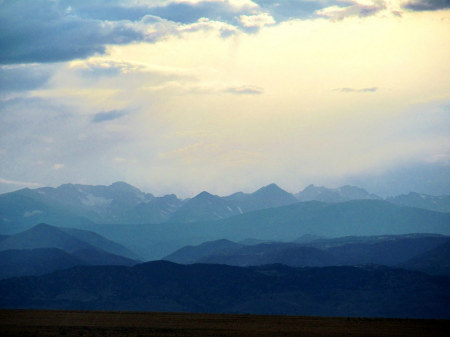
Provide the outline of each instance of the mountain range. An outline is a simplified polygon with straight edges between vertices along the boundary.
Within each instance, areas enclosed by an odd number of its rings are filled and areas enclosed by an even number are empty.
[[[383,199],[375,194],[372,194],[361,188],[353,186],[346,185],[338,188],[332,189],[321,186],[316,186],[311,184],[302,191],[298,192],[295,196],[299,201],[311,201],[334,202],[342,202],[346,201],[355,200],[369,199],[378,200]]]
[[[163,258],[168,261],[185,264],[202,263],[209,263],[242,266],[254,266],[277,263],[295,267],[305,267],[370,265],[375,264],[417,270],[436,275],[450,275],[450,244],[450,237],[433,234],[409,234],[407,235],[393,235],[362,237],[347,237],[331,239],[317,239],[307,243],[287,242],[268,242],[245,245],[227,240],[221,240],[206,242],[196,246],[186,246]]]
[[[166,311],[190,312],[379,317],[432,318],[450,319],[450,237],[437,234],[424,234],[353,236],[330,238],[314,235],[291,236],[291,242],[279,242],[272,240],[248,239],[237,242],[223,239],[182,248],[169,255],[164,259],[178,262],[156,261],[139,264],[134,251],[91,231],[40,224],[20,233],[0,236],[0,308],[30,309]],[[443,216],[447,214],[399,206],[378,200],[360,200],[336,204],[308,202],[247,213],[236,217],[255,215],[258,220],[271,218],[258,214],[264,212],[277,216],[282,213],[296,217],[299,205],[307,209],[301,209],[302,216],[311,212],[323,213],[325,209],[354,203],[363,205],[376,203],[387,204],[395,210],[388,215],[395,220],[397,212],[414,211],[414,219],[424,212],[431,224],[434,216]],[[146,233],[137,233],[129,230],[133,225],[102,225],[106,227],[121,228],[122,232],[136,235],[148,241],[148,233],[152,232],[156,243],[163,235],[151,226],[177,226],[186,230],[176,234],[182,236],[209,224],[216,235],[221,235],[220,226],[234,226],[228,218],[208,223],[134,225],[151,230]],[[273,224],[269,222],[261,226],[267,230]],[[165,235],[177,233],[166,229]],[[350,212],[347,220],[356,215]]]
[[[27,275],[38,275],[79,265],[125,265],[129,266],[138,263],[136,254],[132,252],[126,247],[106,239],[93,232],[76,229],[60,228],[44,224],[39,224],[28,230],[9,236],[4,236],[0,241],[0,278],[4,278]]]
[[[109,186],[97,186],[74,184],[65,184],[56,188],[46,187],[34,189],[24,189],[0,195],[0,224],[2,233],[12,232],[28,228],[38,223],[63,224],[67,227],[77,227],[94,223],[99,224],[139,224],[186,223],[219,220],[255,211],[285,206],[301,202],[316,201],[328,203],[338,203],[355,200],[381,200],[383,199],[360,188],[352,186],[344,186],[334,189],[311,185],[295,195],[287,192],[273,183],[252,193],[239,192],[222,197],[204,191],[192,198],[183,200],[172,194],[160,197],[156,197],[149,193],[145,193],[134,187],[123,182],[116,182]],[[386,201],[399,205],[426,209],[441,212],[450,212],[450,196],[431,196],[414,193],[387,198]]]
[[[350,267],[296,268],[279,265],[269,265],[254,267],[240,267],[212,264],[181,265],[163,261],[154,261],[130,267],[120,266],[79,266],[41,276],[15,278],[0,281],[0,308],[29,308],[77,310],[113,310],[230,313],[275,314],[292,315],[423,318],[450,318],[450,278],[430,276],[419,272],[378,266]]]

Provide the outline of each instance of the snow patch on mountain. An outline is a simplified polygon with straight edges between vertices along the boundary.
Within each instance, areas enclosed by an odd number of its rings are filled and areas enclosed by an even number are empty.
[[[95,196],[92,194],[88,194],[83,198],[81,200],[82,204],[86,206],[92,207],[101,206],[107,206],[111,204],[112,200],[113,199],[109,199],[102,197]]]

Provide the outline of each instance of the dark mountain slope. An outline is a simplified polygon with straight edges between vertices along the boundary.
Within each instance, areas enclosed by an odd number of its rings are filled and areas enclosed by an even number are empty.
[[[131,251],[127,248],[113,241],[109,240],[98,234],[94,232],[90,231],[71,228],[57,228],[60,230],[92,246],[99,250],[102,250],[109,253],[126,257],[133,259],[137,259],[138,257],[135,253]]]
[[[55,248],[58,248],[70,253],[79,250],[96,250],[127,257],[135,259],[137,255],[127,248],[117,243],[107,239],[98,234],[91,231],[69,228],[61,228],[42,223],[27,230],[7,237],[0,241],[0,250],[13,249]]]
[[[0,252],[0,279],[30,275],[43,275],[57,270],[64,269],[79,265],[86,264],[79,259],[62,250],[55,248],[38,248],[40,249],[6,250]]]
[[[87,249],[77,250],[69,253],[57,248],[38,248],[34,249],[17,249],[0,251],[0,279],[14,277],[34,275],[43,275],[57,270],[66,269],[76,266],[87,265],[93,265],[97,266],[104,265],[118,265],[129,266],[136,265],[137,261],[120,256],[93,249]]]
[[[203,258],[207,257],[213,254],[217,254],[221,253],[225,255],[229,254],[236,251],[243,246],[243,245],[227,240],[224,239],[208,242],[203,243],[197,246],[186,246],[163,258],[163,260],[171,261],[176,263],[187,264],[198,262]]]
[[[56,227],[41,223],[26,231],[16,234],[10,236],[6,239],[0,242],[0,251],[11,249],[23,249],[46,248],[57,248],[67,252],[71,252],[82,249],[94,249],[96,248],[63,231]]]
[[[420,255],[417,256],[399,265],[402,268],[421,271],[433,275],[441,275],[450,276],[450,240],[445,243]]]
[[[24,274],[31,275],[40,270],[37,266],[43,264],[43,261],[48,261],[49,265],[43,268],[43,271],[57,270],[62,266],[66,268],[75,265],[125,265],[129,266],[137,263],[136,259],[127,258],[135,256],[132,252],[120,245],[106,239],[95,233],[81,230],[71,229],[63,229],[45,224],[40,224],[21,233],[12,235],[0,242],[0,251],[8,251],[9,253],[5,255],[11,262],[15,259],[22,262],[28,255],[30,262],[24,264],[23,271],[19,275]],[[5,264],[4,273],[8,275],[14,275],[17,271],[12,262],[9,270]],[[33,255],[30,255],[31,250],[36,253],[36,261]],[[37,267],[30,267],[35,263]],[[125,256],[120,256],[122,252]]]
[[[121,256],[105,252],[101,250],[95,249],[81,249],[71,253],[71,255],[79,259],[83,262],[82,265],[114,265],[131,266],[141,262],[136,260],[131,259]]]
[[[376,237],[378,241],[358,242],[354,242],[332,246],[330,244],[326,251],[335,257],[337,264],[346,265],[371,264],[377,264],[391,266],[397,265],[438,246],[445,242],[449,241],[449,237],[422,234],[413,236],[390,236]],[[322,245],[311,243],[311,245],[317,247]]]
[[[234,312],[278,314],[341,316],[450,318],[450,279],[434,277],[421,273],[381,267],[373,268],[336,267],[316,268],[294,268],[278,265],[245,268],[220,265],[180,265],[160,261],[138,265],[134,267],[77,267],[38,277],[27,277],[0,281],[0,307],[5,308],[99,309],[109,310],[175,311],[182,312]]]
[[[295,267],[314,266],[326,266],[337,265],[336,260],[332,255],[325,251],[310,247],[305,247],[291,243],[263,243],[257,245],[247,246],[227,252],[220,251],[201,258],[196,262],[205,263],[215,263],[239,266],[253,266],[277,263]]]
[[[296,267],[309,266],[351,265],[376,264],[394,266],[439,246],[450,240],[447,236],[427,234],[411,234],[409,235],[362,237],[348,237],[332,239],[322,239],[303,244],[275,242],[258,243],[251,245],[242,246],[227,240],[222,240],[207,242],[195,247],[190,246],[185,247],[163,259],[179,263],[215,263],[240,266],[246,266],[278,263]]]

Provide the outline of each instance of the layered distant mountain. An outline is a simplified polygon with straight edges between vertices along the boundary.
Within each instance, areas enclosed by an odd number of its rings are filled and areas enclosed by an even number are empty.
[[[0,242],[0,251],[11,249],[24,249],[47,248],[57,248],[71,253],[78,250],[95,249],[118,255],[125,256],[136,259],[136,255],[127,248],[119,244],[109,240],[91,231],[67,228],[61,228],[42,223],[30,229],[7,237]]]
[[[63,227],[85,229],[96,232],[134,250],[146,259],[161,258],[181,247],[220,239],[226,239],[238,242],[250,238],[262,241],[291,241],[304,235],[328,237],[418,233],[429,233],[450,234],[450,213],[443,212],[447,196],[419,198],[427,201],[420,205],[416,203],[406,207],[404,197],[391,202],[380,200],[375,196],[359,188],[347,186],[336,189],[317,188],[311,185],[303,191],[303,197],[311,199],[324,197],[326,190],[339,194],[340,199],[362,199],[339,202],[323,201],[300,201],[273,183],[252,193],[239,192],[223,197],[204,192],[190,199],[182,200],[173,194],[160,197],[153,196],[125,183],[115,183],[110,186],[95,186],[66,184],[56,188],[23,189],[18,191],[0,195],[0,234],[16,233],[43,222]],[[439,205],[439,212],[426,209],[435,207]],[[321,190],[319,194],[313,194],[314,190]]]
[[[372,194],[361,188],[353,186],[348,185],[333,189],[328,188],[321,186],[309,185],[302,191],[294,195],[300,201],[310,201],[335,202],[342,202],[346,201],[355,200],[369,199],[378,200],[383,199],[375,194]]]
[[[207,257],[218,254],[223,254],[225,255],[232,254],[244,246],[245,245],[237,243],[224,239],[219,240],[206,242],[196,246],[188,246],[184,247],[169,255],[163,258],[165,260],[183,264],[190,264],[198,262]]]
[[[133,265],[137,263],[135,254],[121,245],[106,239],[95,233],[76,229],[59,228],[45,224],[40,224],[23,232],[9,236],[0,241],[0,278],[25,275],[37,275],[78,265]]]
[[[326,316],[391,317],[426,318],[450,318],[450,278],[434,277],[419,272],[378,266],[360,267],[295,268],[279,265],[270,265],[255,267],[241,267],[205,264],[180,265],[169,262],[157,261],[129,267],[116,266],[76,267],[41,276],[16,278],[0,281],[0,308],[41,308],[54,309],[154,311],[271,314]]]
[[[212,224],[216,232],[224,233],[223,238],[235,240],[251,237],[258,239],[270,239],[280,241],[287,241],[305,234],[309,234],[334,237],[353,235],[361,236],[391,234],[424,233],[431,233],[450,234],[450,214],[437,212],[421,209],[398,206],[382,200],[356,200],[340,203],[304,202],[291,205],[252,212],[220,220]],[[229,237],[231,232],[236,233],[235,238]]]
[[[283,190],[274,184],[262,188],[252,194],[237,193],[224,198],[203,192],[191,199],[181,200],[173,194],[160,197],[155,197],[123,182],[118,182],[108,186],[96,186],[67,184],[54,188],[47,187],[35,189],[25,189],[0,195],[0,223],[5,226],[23,225],[21,228],[41,222],[56,223],[78,226],[82,224],[96,223],[127,224],[154,224],[168,222],[191,222],[216,220],[251,211],[291,204],[299,201],[293,195]]]
[[[170,219],[171,222],[192,222],[217,220],[257,210],[271,208],[293,204],[299,201],[293,195],[283,190],[275,184],[271,184],[262,188],[251,194],[240,193],[236,193],[226,197],[221,197],[209,194],[208,192],[203,192],[186,202]]]
[[[121,223],[144,224],[154,224],[163,223],[172,218],[175,212],[182,207],[185,201],[179,199],[173,194],[172,194],[161,197],[155,197],[149,202],[142,202],[123,212],[117,217],[116,222]]]
[[[26,228],[29,228],[41,222],[54,223],[62,223],[68,226],[78,226],[82,224],[93,224],[93,220],[88,219],[94,215],[84,210],[75,208],[47,198],[39,193],[35,190],[28,189],[24,189],[13,192],[0,195],[0,224],[7,230],[4,232],[16,232]]]
[[[332,239],[318,239],[303,244],[288,242],[276,242],[260,243],[252,245],[244,245],[225,240],[206,242],[197,246],[190,246],[182,248],[164,258],[166,260],[178,263],[215,263],[239,266],[251,266],[278,263],[296,267],[313,266],[357,265],[376,264],[390,266],[400,265],[406,268],[416,269],[427,272],[425,265],[431,267],[430,262],[441,266],[440,271],[436,270],[434,274],[450,274],[450,258],[449,251],[450,237],[432,234],[410,234],[408,235],[393,235],[362,237],[347,237]]]
[[[338,264],[333,256],[326,251],[310,247],[301,246],[297,244],[289,243],[275,243],[273,242],[243,247],[233,252],[228,253],[220,251],[201,258],[196,262],[203,263],[215,263],[239,266],[254,266],[277,263],[295,267],[319,266],[332,266]]]
[[[385,200],[397,204],[412,207],[422,208],[442,212],[450,212],[450,195],[438,196],[434,196],[422,194],[412,192],[405,195],[401,195],[394,197],[390,197]]]
[[[124,245],[130,247],[148,260],[161,258],[184,246],[191,245],[197,245],[203,242],[225,239],[237,242],[251,238],[257,242],[278,241],[292,241],[306,234],[327,237],[390,235],[395,235],[413,233],[433,233],[450,235],[450,214],[396,205],[382,200],[357,200],[341,203],[305,202],[279,207],[250,212],[223,219],[199,222],[183,223],[166,222],[161,224],[147,225],[89,225],[85,227]]]
[[[318,201],[328,203],[339,203],[357,200],[381,200],[381,198],[358,187],[348,186],[332,189],[310,185],[294,196],[274,184],[263,187],[252,193],[239,192],[223,197],[211,194],[205,191],[190,199],[183,200],[172,194],[160,197],[156,197],[149,193],[145,193],[134,187],[123,182],[117,182],[109,186],[95,186],[75,184],[65,184],[56,188],[46,187],[34,189],[24,189],[0,195],[0,224],[3,233],[16,232],[42,222],[61,225],[65,227],[82,227],[91,224],[148,224],[173,223],[189,223],[220,220],[255,211],[280,207],[302,202]],[[450,212],[450,196],[430,196],[414,193],[406,195],[388,198],[387,201],[399,205],[426,209],[442,212]]]
[[[400,264],[400,267],[407,269],[417,270],[433,275],[445,275],[450,277],[450,240],[441,245],[412,258],[409,260]]]
[[[98,186],[65,184],[56,188],[46,187],[35,189],[25,189],[0,195],[0,211],[2,223],[30,223],[35,224],[40,222],[61,223],[66,226],[77,225],[95,222],[100,223],[113,223],[123,220],[123,214],[137,205],[150,202],[154,199],[153,195],[144,193],[132,186],[122,182],[118,182],[108,186]]]
[[[38,248],[36,249],[13,249],[0,251],[0,279],[23,276],[36,275],[43,275],[57,270],[66,269],[74,266],[87,264],[75,256],[60,249],[54,248]]]

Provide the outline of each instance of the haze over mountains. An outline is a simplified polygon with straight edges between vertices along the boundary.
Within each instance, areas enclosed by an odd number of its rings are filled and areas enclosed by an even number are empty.
[[[348,186],[332,189],[311,185],[294,195],[283,190],[275,184],[268,185],[250,194],[238,192],[223,198],[203,191],[191,199],[181,200],[173,194],[160,197],[156,197],[149,193],[145,193],[130,185],[122,182],[118,182],[108,186],[96,186],[73,184],[67,184],[54,188],[46,187],[34,189],[24,189],[0,195],[0,225],[8,226],[10,224],[27,226],[43,222],[48,223],[74,225],[93,223],[112,224],[156,224],[168,222],[192,222],[218,220],[249,212],[309,201],[318,201],[330,203],[336,203],[354,200],[381,200],[383,199],[358,187]],[[388,198],[387,201],[400,205],[415,207],[444,212],[450,212],[450,196],[431,196],[414,193]]]
[[[435,197],[421,195],[421,204],[417,203],[415,194],[383,200],[357,187],[345,186],[338,189],[328,189],[311,185],[297,195],[302,201],[272,183],[252,193],[235,193],[229,196],[222,197],[203,192],[190,199],[181,200],[174,195],[156,197],[120,181],[109,186],[95,186],[66,184],[56,188],[24,189],[0,195],[0,234],[16,233],[42,222],[57,226],[90,230],[130,248],[146,260],[161,258],[184,246],[221,239],[239,241],[247,239],[288,241],[306,234],[333,237],[352,235],[373,235],[423,233],[450,234],[449,219],[450,200],[448,196]],[[408,204],[421,207],[404,207]]]
[[[450,278],[450,214],[448,210],[449,196],[432,197],[413,193],[384,200],[359,188],[348,186],[332,189],[310,185],[295,196],[272,184],[251,193],[237,193],[222,197],[203,192],[190,199],[181,200],[174,195],[156,197],[124,183],[116,183],[110,186],[63,185],[57,188],[26,189],[0,195],[0,303],[2,308],[35,308],[175,311],[395,317],[450,318]],[[148,263],[138,263],[158,259],[170,260]]]

